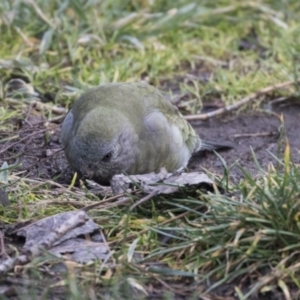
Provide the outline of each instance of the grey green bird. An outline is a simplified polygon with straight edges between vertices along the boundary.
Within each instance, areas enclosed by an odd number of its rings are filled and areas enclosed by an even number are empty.
[[[99,86],[91,89],[82,94],[68,113],[62,125],[61,134],[61,140],[67,159],[72,167],[82,175],[102,183],[107,183],[116,174],[143,174],[153,172],[159,172],[162,167],[166,168],[169,173],[186,167],[191,155],[197,151],[205,149],[212,150],[219,147],[220,145],[202,141],[191,126],[184,118],[177,108],[170,103],[156,88],[147,84],[139,83],[114,83]]]

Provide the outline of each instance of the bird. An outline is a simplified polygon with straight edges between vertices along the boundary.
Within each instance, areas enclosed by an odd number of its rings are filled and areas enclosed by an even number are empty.
[[[169,173],[184,169],[193,154],[202,150],[214,150],[225,145],[202,140],[192,127],[184,118],[180,111],[166,99],[158,89],[146,83],[108,83],[90,89],[85,92],[76,100],[64,119],[61,129],[61,142],[67,159],[72,168],[82,176],[105,184],[109,183],[113,176],[117,174],[124,174],[131,175],[158,172],[164,167]]]

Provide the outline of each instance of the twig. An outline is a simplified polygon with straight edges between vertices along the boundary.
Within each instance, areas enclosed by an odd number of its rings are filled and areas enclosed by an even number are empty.
[[[79,209],[86,206],[87,205],[82,203],[78,201],[61,200],[63,201],[45,201],[34,203],[29,203],[26,205],[31,206],[31,204],[37,207],[40,206],[61,205],[69,205]]]
[[[259,132],[261,133],[257,132],[259,133],[252,133],[236,134],[232,135],[233,138],[237,138],[252,137],[261,137],[270,136],[278,134],[278,132]]]
[[[233,104],[216,110],[211,112],[195,115],[191,115],[185,116],[185,119],[189,121],[200,120],[205,120],[222,114],[226,112],[232,111],[253,100],[259,97],[275,90],[284,88],[293,84],[298,84],[300,83],[300,79],[298,80],[292,80],[281,83],[275,85],[269,86],[251,94],[243,98],[238,102]]]
[[[157,191],[152,191],[151,193],[146,196],[142,198],[138,201],[133,204],[130,208],[129,211],[132,211],[134,208],[151,199],[157,194]]]
[[[65,115],[62,115],[55,117],[47,120],[48,123],[56,123],[62,121],[63,121],[63,120],[65,117]]]
[[[131,240],[140,236],[143,234],[147,233],[150,229],[151,228],[147,228],[140,231],[127,236],[125,240],[122,237],[122,242]],[[156,225],[162,226],[160,225],[165,225],[183,217],[190,213],[190,211],[185,211],[187,212],[182,213],[177,216],[162,222]],[[107,243],[110,245],[112,245],[119,242],[121,240],[117,240],[113,241]],[[202,205],[200,205],[195,208],[195,210],[196,210],[204,206]]]
[[[104,204],[105,203],[110,202],[119,198],[122,197],[126,196],[126,193],[123,193],[116,195],[106,199],[106,200],[101,201],[94,204],[89,205],[82,208],[82,210],[87,211],[89,211],[91,209],[95,208]],[[130,199],[126,198],[127,199],[122,199],[104,207],[103,209],[111,208],[112,207],[122,204],[124,204],[130,201]],[[139,193],[140,191],[138,188],[137,190],[131,191],[131,195],[134,194]]]
[[[49,129],[43,129],[36,132],[33,132],[33,133],[26,136],[22,138],[16,142],[9,145],[0,151],[0,155],[1,154],[5,152],[9,149],[21,142],[28,139],[29,138],[40,133],[42,133],[48,130]]]
[[[183,291],[176,289],[172,287],[160,278],[154,274],[150,272],[144,267],[143,267],[131,262],[130,265],[147,275],[158,281],[160,283],[166,288],[172,292],[174,294],[178,294],[184,296],[186,296],[186,293]]]
[[[30,104],[28,111],[26,115],[26,117],[24,121],[32,128],[32,124],[28,121],[29,115],[31,114],[32,110],[35,105],[34,103],[32,104]]]
[[[4,256],[8,258],[9,257],[7,253],[6,253],[4,240],[4,236],[3,231],[0,231],[0,244],[1,250],[0,255],[1,257]]]
[[[66,114],[69,111],[65,108],[53,105],[48,105],[47,103],[43,103],[38,100],[29,100],[23,99],[23,102],[27,105],[35,105],[35,109],[39,111],[45,109],[55,114],[60,115]],[[6,98],[6,101],[9,103],[13,104],[17,104],[21,103],[19,101],[12,98]],[[47,122],[47,121],[48,120],[44,121]]]
[[[123,194],[119,194],[102,201],[100,201],[96,203],[86,206],[81,209],[84,211],[88,211],[99,206],[103,204],[111,201],[114,200],[118,199],[120,197],[125,196],[125,193],[121,193]]]
[[[108,205],[101,207],[101,209],[106,210],[111,209],[113,207],[127,204],[127,203],[131,202],[131,199],[126,197],[124,197],[117,201],[112,203],[109,203]]]
[[[38,185],[33,187],[33,189],[39,189],[41,186],[46,185],[51,185],[62,189],[64,193],[67,193],[76,196],[80,195],[81,196],[85,194],[79,189],[76,190],[76,193],[67,188],[60,184],[51,180],[42,181],[37,179],[33,179],[24,177],[20,177],[16,175],[12,175],[9,177],[13,180],[21,180],[25,182],[27,182],[31,184],[38,184]]]
[[[212,57],[207,56],[193,55],[193,58],[203,61],[206,61],[216,66],[227,66],[228,64],[227,62],[215,59]]]
[[[176,295],[177,294],[183,296],[187,296],[187,294],[183,291],[181,291],[177,289],[175,289],[165,282],[160,278],[159,277],[154,275],[150,273],[149,273],[152,278],[156,280],[166,288],[172,292],[172,293]]]

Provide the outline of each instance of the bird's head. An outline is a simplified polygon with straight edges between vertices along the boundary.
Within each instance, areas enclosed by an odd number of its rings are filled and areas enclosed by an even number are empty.
[[[108,183],[114,174],[126,173],[130,169],[135,162],[138,149],[137,144],[138,136],[130,121],[119,111],[113,109],[97,108],[86,114],[79,124],[74,130],[74,135],[70,142],[72,143],[67,151],[69,160],[75,169],[81,173],[81,175],[91,178],[101,183]]]

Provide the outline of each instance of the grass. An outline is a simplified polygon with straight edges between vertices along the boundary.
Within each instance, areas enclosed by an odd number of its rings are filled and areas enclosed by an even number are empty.
[[[19,132],[15,120],[25,120],[32,103],[15,97],[7,97],[7,81],[12,78],[22,78],[44,96],[46,92],[53,101],[31,112],[51,120],[57,116],[51,107],[69,107],[82,90],[106,82],[126,81],[131,82],[143,80],[173,95],[187,94],[178,104],[185,113],[199,113],[204,103],[218,99],[228,105],[261,88],[299,77],[300,26],[299,21],[300,1],[251,1],[219,0],[215,1],[127,0],[12,1],[4,0],[0,2],[0,81],[0,152],[5,142]],[[28,280],[16,285],[18,298],[47,299],[56,295],[71,299],[107,299],[128,298],[143,299],[154,290],[154,298],[174,299],[175,295],[197,299],[206,292],[206,300],[227,283],[238,299],[249,299],[257,294],[269,296],[268,292],[281,291],[286,299],[296,299],[299,287],[300,259],[299,253],[300,221],[299,213],[300,177],[299,165],[294,164],[287,144],[284,156],[276,158],[277,163],[264,170],[258,165],[255,176],[244,171],[244,177],[237,183],[231,183],[229,166],[222,179],[216,176],[218,183],[226,192],[204,193],[200,190],[191,196],[187,191],[175,196],[159,197],[131,212],[127,206],[95,209],[89,213],[103,229],[114,252],[107,262],[78,265],[65,261],[65,275],[55,273],[52,268],[59,265],[60,259],[47,256],[40,258],[10,274],[10,278],[19,278],[20,274]],[[89,204],[99,199],[85,187],[56,186],[54,181],[26,177],[11,168],[9,180],[6,184],[12,206],[0,208],[1,223],[11,224],[29,219],[36,219]],[[299,96],[299,89],[290,89],[274,93],[274,96]],[[242,110],[259,108],[258,101]]]

